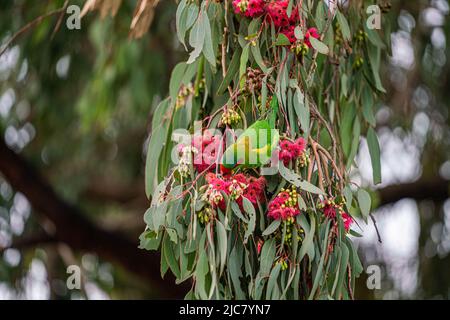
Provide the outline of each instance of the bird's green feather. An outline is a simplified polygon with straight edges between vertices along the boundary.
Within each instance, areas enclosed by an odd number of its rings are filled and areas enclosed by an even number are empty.
[[[239,137],[236,142],[227,148],[222,158],[222,165],[229,170],[237,166],[246,167],[259,167],[269,162],[273,150],[279,142],[279,136],[277,131],[273,129],[267,120],[259,120],[246,129]]]

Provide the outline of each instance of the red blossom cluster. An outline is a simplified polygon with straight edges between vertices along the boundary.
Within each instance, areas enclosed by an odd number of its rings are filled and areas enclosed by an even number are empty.
[[[236,14],[240,14],[252,18],[258,17],[266,14],[269,19],[280,32],[286,36],[292,44],[297,41],[294,30],[300,22],[300,17],[297,8],[292,8],[291,15],[289,18],[287,11],[289,0],[272,0],[267,3],[263,0],[233,0],[233,6]],[[304,43],[311,49],[310,37],[319,38],[319,34],[317,28],[309,28],[304,36]]]
[[[196,171],[200,173],[206,170],[212,171],[216,169],[215,163],[216,163],[218,158],[218,154],[220,150],[221,141],[221,137],[214,135],[207,129],[202,135],[195,135],[192,142],[192,146],[194,147],[197,152],[193,155],[193,165]]]
[[[233,0],[233,6],[236,14],[241,14],[247,17],[252,17],[252,18],[260,16],[264,14],[265,12],[265,1],[263,0]]]
[[[283,140],[280,142],[280,146],[279,159],[283,161],[284,165],[286,166],[292,161],[297,159],[302,156],[305,151],[306,147],[306,141],[302,138],[301,137],[299,138],[293,142],[289,140]]]
[[[325,200],[322,204],[323,210],[323,214],[327,217],[331,219],[335,219],[338,212],[341,216],[343,220],[344,226],[347,233],[350,229],[353,222],[353,218],[347,213],[343,210],[341,205],[336,205],[333,201],[329,200]]]
[[[344,223],[345,230],[348,232],[350,229],[353,223],[354,222],[352,217],[348,214],[345,212],[344,211],[341,215]]]
[[[243,197],[247,198],[252,204],[256,205],[265,201],[265,192],[264,192],[266,181],[264,177],[257,178],[249,175],[239,174],[220,177],[213,173],[208,173],[206,176],[206,180],[208,184],[207,188],[204,194],[204,198],[211,206],[215,208],[217,207],[224,211],[226,208],[226,204],[223,193],[229,196],[238,203],[238,204],[242,210],[242,205]]]
[[[296,42],[298,40],[295,36],[295,25],[289,25],[289,26],[282,28],[281,32],[288,38],[291,43],[291,44]],[[319,38],[319,34],[317,29],[315,28],[309,28],[305,34],[304,37],[304,42],[310,49],[312,46],[310,40],[311,37],[318,39]]]
[[[278,219],[286,220],[295,217],[300,214],[300,210],[298,206],[297,193],[295,189],[291,190],[283,190],[269,203],[268,207],[268,211],[267,216],[275,220],[280,220]]]
[[[280,28],[286,28],[291,26],[295,26],[295,24],[299,22],[299,17],[298,10],[294,8],[292,10],[291,15],[289,18],[287,11],[288,6],[289,2],[288,0],[282,0],[280,1],[272,1],[267,4],[266,11],[272,22],[273,22],[275,27]]]

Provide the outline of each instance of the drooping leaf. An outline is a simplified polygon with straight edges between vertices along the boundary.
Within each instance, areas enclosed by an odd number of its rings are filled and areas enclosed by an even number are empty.
[[[368,192],[363,189],[360,188],[357,193],[357,197],[358,201],[361,211],[362,214],[366,219],[370,213],[371,205],[371,198]]]
[[[264,243],[264,244],[261,250],[260,259],[260,272],[262,276],[269,276],[269,273],[272,267],[275,257],[275,252],[276,248],[275,245],[275,239],[273,238],[268,240]]]
[[[342,35],[345,40],[350,41],[351,39],[351,33],[349,25],[347,20],[345,16],[338,10],[336,13],[336,17],[337,19],[342,32]]]
[[[243,207],[246,212],[249,216],[249,221],[247,225],[247,229],[244,235],[244,242],[245,244],[248,240],[248,239],[253,233],[255,229],[256,221],[256,213],[253,205],[247,198],[243,197]]]
[[[280,33],[275,43],[276,46],[286,46],[290,45],[290,42],[288,38],[284,34]]]
[[[220,221],[216,221],[216,230],[217,236],[220,255],[219,275],[220,274],[222,274],[226,262],[227,252],[227,234],[225,228],[221,222]]]
[[[373,182],[374,184],[378,184],[382,182],[381,171],[380,147],[379,145],[378,138],[375,132],[372,128],[368,129],[367,137],[367,141],[370,155],[371,159],[373,174]]]
[[[313,37],[310,37],[310,40],[312,47],[320,53],[326,55],[330,54],[329,53],[329,49],[324,43],[317,39]]]
[[[263,231],[262,235],[265,236],[269,235],[276,231],[279,227],[281,222],[280,220],[275,220]]]
[[[204,46],[206,33],[205,20],[207,17],[205,13],[199,15],[190,33],[189,38],[189,43],[194,50],[190,54],[188,61],[185,63],[189,64],[193,63],[200,55],[202,53]]]

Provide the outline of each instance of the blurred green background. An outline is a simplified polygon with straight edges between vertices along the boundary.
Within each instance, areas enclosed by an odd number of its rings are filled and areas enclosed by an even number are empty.
[[[176,1],[161,1],[154,12],[154,19],[148,32],[140,39],[130,39],[130,26],[137,0],[123,0],[117,14],[102,19],[97,11],[88,13],[81,21],[81,30],[69,30],[65,23],[68,15],[55,14],[40,21],[19,35],[0,57],[0,299],[118,299],[183,297],[187,286],[176,286],[172,278],[160,279],[158,255],[138,249],[138,238],[145,226],[142,217],[149,204],[144,194],[143,168],[152,110],[167,92],[171,70],[178,61],[185,60],[187,55],[177,40],[175,30]],[[365,237],[355,240],[365,267],[376,265],[381,268],[381,289],[369,290],[366,285],[367,274],[360,278],[356,292],[357,299],[450,299],[450,209],[449,190],[450,170],[450,122],[449,118],[450,72],[448,41],[450,37],[449,4],[447,0],[383,1],[378,3],[385,11],[383,22],[390,20],[392,44],[392,55],[384,59],[383,82],[388,93],[377,106],[377,127],[382,149],[383,184],[372,189],[378,207],[374,214],[384,243],[378,243],[373,225],[361,225]],[[6,0],[0,2],[0,50],[17,31],[38,17],[64,6],[64,0],[43,1]],[[352,177],[359,185],[370,186],[371,172],[367,148],[363,142]],[[67,290],[68,265],[79,265],[82,271],[82,290]],[[84,1],[68,1],[83,8]],[[62,24],[55,29],[61,16]]]

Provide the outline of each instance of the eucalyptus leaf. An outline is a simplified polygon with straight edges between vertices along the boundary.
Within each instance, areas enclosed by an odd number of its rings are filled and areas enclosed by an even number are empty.
[[[357,193],[357,197],[358,201],[361,211],[362,215],[366,218],[369,216],[371,207],[371,198],[368,192],[363,189],[360,188]]]
[[[345,16],[338,10],[336,13],[336,17],[337,19],[342,32],[342,35],[345,40],[350,41],[351,39],[351,33],[349,25],[347,20]]]
[[[313,48],[318,51],[318,52],[322,54],[327,55],[329,54],[329,49],[324,43],[317,39],[313,37],[310,37],[310,42]]]
[[[281,222],[280,220],[275,220],[263,231],[262,235],[265,236],[267,236],[271,234],[276,231],[279,227]]]
[[[368,130],[367,137],[367,141],[370,155],[371,159],[373,174],[373,182],[374,184],[378,184],[382,182],[381,171],[381,170],[380,148],[377,136],[373,128],[369,128]]]

